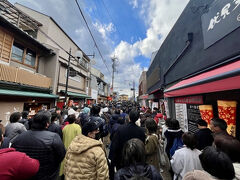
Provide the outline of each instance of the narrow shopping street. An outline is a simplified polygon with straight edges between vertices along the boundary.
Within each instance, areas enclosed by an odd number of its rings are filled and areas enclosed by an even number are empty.
[[[69,0],[0,0],[0,180],[224,180],[240,180],[240,17],[240,0]]]

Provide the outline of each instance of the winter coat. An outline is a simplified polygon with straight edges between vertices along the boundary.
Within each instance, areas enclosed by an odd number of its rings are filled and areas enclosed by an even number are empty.
[[[29,123],[28,119],[23,118],[18,121],[18,122],[23,124],[28,131],[29,129]]]
[[[73,139],[80,134],[81,134],[81,129],[80,125],[73,123],[71,124],[69,124],[64,127],[63,132],[63,142],[66,150],[67,150]],[[61,163],[59,175],[63,175],[63,173],[64,161]]]
[[[0,150],[0,179],[3,180],[19,180],[28,179],[35,175],[38,172],[39,168],[39,161],[31,158],[24,153],[19,152],[17,151],[13,148],[6,148]]]
[[[64,146],[60,137],[58,134],[45,130],[30,130],[28,131],[23,133],[18,136],[12,143],[12,147],[13,147],[18,151],[26,153],[26,154],[32,158],[39,160],[40,164],[40,166],[39,170],[37,174],[34,178],[34,180],[55,180],[59,173],[59,166],[64,157],[66,152]]]
[[[211,146],[213,142],[213,139],[212,132],[209,128],[205,128],[203,129],[199,129],[199,131],[195,133],[195,135],[197,139],[198,144],[197,145],[197,149],[202,150],[207,146]]]
[[[104,119],[97,115],[92,115],[91,117],[90,115],[89,121],[98,121],[100,123],[99,130],[100,136],[101,138],[107,136],[109,132],[108,127],[108,126],[105,121]]]
[[[109,159],[111,159],[111,164],[117,167],[118,170],[119,168],[120,170],[121,166],[122,150],[125,143],[129,140],[133,138],[137,138],[141,140],[144,144],[145,142],[145,134],[142,128],[138,127],[135,123],[131,122],[128,124],[126,124],[119,127],[113,138],[112,143],[110,149],[109,155]]]
[[[102,148],[102,144],[101,142],[91,138],[85,136],[81,134],[74,138],[67,151],[66,157],[65,158],[64,171],[65,179],[68,180],[82,180],[84,179],[89,180],[105,180],[109,179],[107,160],[104,152]]]
[[[181,139],[183,132],[181,129],[175,130],[173,130],[167,129],[165,133],[164,134],[167,141],[166,149],[165,150],[169,158],[170,158],[170,149],[172,148],[174,140],[176,137],[180,137]]]
[[[129,167],[121,168],[123,169],[118,170],[114,177],[114,180],[127,180],[131,178],[136,176],[137,175],[141,177],[144,177],[153,180],[162,180],[162,178],[159,172],[160,171],[157,171],[155,167],[151,165],[146,164],[142,165],[143,164],[139,164],[135,166],[133,166],[133,165]]]
[[[207,172],[202,170],[195,170],[191,171],[185,174],[183,178],[183,180],[217,180],[217,178],[212,176]]]
[[[48,132],[49,131],[56,133],[60,136],[61,139],[63,139],[63,135],[61,127],[53,122],[53,123],[50,124],[48,128]]]
[[[116,124],[118,121],[120,117],[120,115],[118,114],[113,114],[111,118],[110,117],[109,126],[108,124],[110,134],[111,134],[115,133],[113,128],[114,124]]]
[[[202,170],[202,167],[200,161],[199,156],[201,153],[202,152],[197,149],[191,150],[190,148],[184,147],[182,149],[176,150],[170,162],[171,162],[172,169],[174,173],[174,180],[182,180],[182,179],[186,173],[195,170]]]
[[[17,137],[17,136],[23,132],[27,131],[27,130],[23,124],[18,122],[14,122],[16,123],[11,123],[6,126],[5,131],[5,136],[9,138],[11,140],[12,140]]]
[[[158,138],[156,134],[150,134],[152,135],[148,135],[146,139],[145,145],[146,159],[146,163],[152,165],[159,171],[160,171],[160,166],[159,161],[160,163],[159,152],[159,143]]]

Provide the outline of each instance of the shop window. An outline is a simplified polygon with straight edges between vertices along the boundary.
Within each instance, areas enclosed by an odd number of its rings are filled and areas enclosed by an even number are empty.
[[[27,50],[26,55],[24,63],[34,67],[35,65],[36,57],[36,53],[35,53],[32,51],[28,49]]]
[[[15,41],[12,47],[12,54],[11,59],[13,60],[29,66],[34,67],[35,67],[36,63],[37,56],[35,52],[23,46],[16,42]]]
[[[24,51],[24,47],[23,47],[19,44],[18,43],[14,43],[12,49],[12,56],[11,54],[12,59],[22,62],[23,60]]]

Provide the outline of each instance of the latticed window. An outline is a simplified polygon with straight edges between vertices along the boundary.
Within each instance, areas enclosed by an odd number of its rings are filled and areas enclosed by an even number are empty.
[[[4,30],[0,28],[0,60],[2,60],[6,62],[9,62],[11,55],[11,49],[13,42],[13,36],[12,36],[4,31]]]

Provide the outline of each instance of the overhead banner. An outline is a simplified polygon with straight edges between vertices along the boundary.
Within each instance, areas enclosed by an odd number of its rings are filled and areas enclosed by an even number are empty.
[[[219,100],[217,101],[218,107],[218,112],[219,118],[223,119],[227,122],[228,128],[227,126],[227,131],[230,135],[235,136],[236,134],[236,112],[237,102],[235,101],[227,101]]]
[[[208,12],[202,15],[202,27],[204,42],[204,47],[205,49],[217,42],[219,40],[223,38],[230,33],[236,29],[240,26],[240,1],[238,0],[215,0],[210,6]]]
[[[174,102],[177,103],[192,104],[203,104],[203,97],[201,96],[189,96],[187,97],[182,97],[174,98]]]

